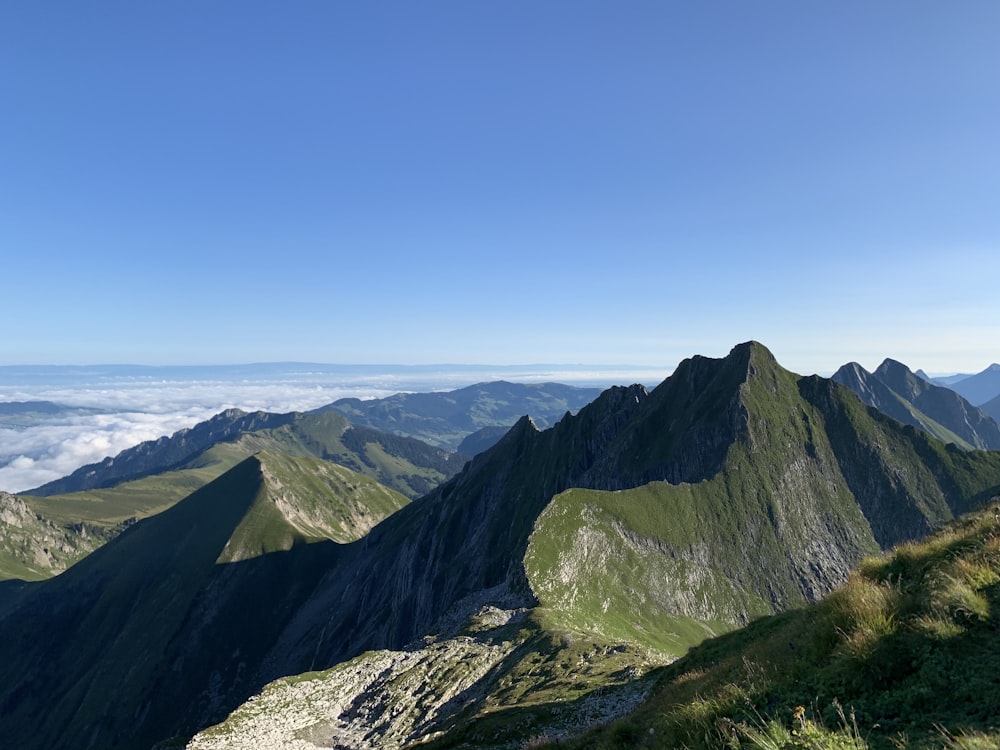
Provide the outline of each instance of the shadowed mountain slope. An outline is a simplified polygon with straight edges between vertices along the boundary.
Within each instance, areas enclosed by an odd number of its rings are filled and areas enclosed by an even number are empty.
[[[987,402],[980,407],[982,411],[983,411],[1000,424],[1000,396],[997,397]]]

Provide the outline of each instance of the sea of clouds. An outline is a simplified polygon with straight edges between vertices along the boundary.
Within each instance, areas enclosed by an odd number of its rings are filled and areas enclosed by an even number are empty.
[[[448,390],[480,382],[502,379],[515,382],[557,382],[585,386],[658,382],[664,375],[653,369],[531,366],[523,367],[428,366],[416,367],[301,365],[265,365],[216,367],[0,367],[0,403],[48,401],[67,408],[23,422],[0,418],[0,491],[23,492],[72,473],[76,469],[137,445],[197,424],[227,408],[280,413],[315,409],[343,397],[378,398],[396,393]]]

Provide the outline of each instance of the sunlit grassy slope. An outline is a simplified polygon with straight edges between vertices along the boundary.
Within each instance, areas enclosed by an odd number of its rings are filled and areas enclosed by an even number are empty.
[[[559,747],[598,748],[656,747],[661,748],[995,748],[1000,745],[1000,508],[996,504],[961,519],[922,542],[904,544],[890,554],[866,559],[845,584],[817,604],[755,621],[749,627],[708,641],[665,670],[648,701],[626,718]]]

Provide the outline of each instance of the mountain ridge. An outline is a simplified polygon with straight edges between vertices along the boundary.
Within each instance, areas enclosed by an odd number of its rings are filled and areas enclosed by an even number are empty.
[[[515,383],[501,380],[475,384],[455,390],[420,393],[401,393],[378,399],[342,398],[314,411],[338,411],[358,426],[366,426],[385,432],[416,438],[435,446],[459,451],[464,439],[487,428],[510,428],[523,414],[530,414],[542,428],[550,426],[567,412],[576,412],[599,395],[603,389],[572,386],[553,382],[539,383]]]
[[[871,374],[855,362],[844,365],[831,378],[850,388],[866,403],[903,423],[919,428],[946,442],[952,442],[966,449],[1000,449],[1000,426],[991,417],[949,388],[937,385],[921,378],[897,360],[887,359]]]
[[[989,401],[1000,396],[1000,364],[993,363],[980,372],[969,375],[953,382],[944,383],[950,388],[975,405],[980,406]]]
[[[181,623],[152,641],[137,634],[169,592],[171,551],[162,549],[152,577],[101,565],[144,540],[159,536],[161,548],[191,532],[183,523],[169,533],[162,515],[141,523],[61,576],[22,592],[0,617],[0,706],[11,718],[11,736],[24,747],[58,746],[58,738],[86,735],[90,746],[141,746],[213,724],[271,680],[334,667],[373,651],[406,651],[421,639],[452,638],[456,626],[485,610],[529,610],[542,635],[492,668],[483,689],[499,697],[490,710],[520,699],[503,678],[528,682],[542,641],[562,655],[578,641],[594,665],[615,657],[615,639],[666,659],[720,629],[818,598],[835,586],[865,554],[923,534],[979,502],[1000,484],[1000,454],[957,450],[867,407],[848,389],[827,379],[788,372],[758,342],[746,342],[721,359],[691,357],[652,392],[640,385],[613,388],[544,431],[523,416],[493,448],[474,457],[456,476],[385,518],[360,539],[341,545],[321,540],[219,566],[189,582]],[[180,664],[165,686],[156,665],[138,673],[113,702],[82,713],[61,700],[56,712],[43,690],[66,696],[91,684],[102,664],[97,644],[89,643],[24,689],[21,676],[53,660],[44,645],[59,636],[32,620],[54,599],[88,619],[121,618],[119,649],[148,649]],[[242,464],[174,508],[206,507],[230,491],[257,492],[253,467]],[[593,601],[589,594],[614,591],[600,575],[617,575],[621,590],[641,593],[648,617],[627,633],[618,626],[632,614],[628,600]],[[693,576],[707,583],[697,590],[706,607],[661,586]],[[124,586],[132,614],[87,592]],[[557,679],[579,685],[563,694],[582,698],[598,687],[570,670]],[[246,613],[259,609],[278,614],[256,631]],[[423,737],[445,725],[421,723],[419,710],[409,731]],[[666,631],[683,619],[686,628],[671,645]],[[34,646],[27,637],[5,638],[13,632],[44,635]],[[36,731],[41,714],[51,717],[52,728]],[[678,573],[677,577],[642,576],[642,570]],[[632,560],[645,566],[630,573]]]
[[[29,695],[48,695],[52,685],[64,686],[48,705],[48,722],[20,740],[21,747],[40,742],[54,747],[88,729],[83,744],[101,746],[127,736],[129,744],[147,747],[163,736],[149,734],[149,725],[164,726],[181,701],[190,701],[189,713],[198,722],[210,721],[227,702],[218,691],[246,691],[246,661],[273,639],[294,609],[344,547],[344,543],[372,524],[339,524],[337,506],[357,518],[358,505],[350,509],[343,500],[373,495],[377,502],[360,516],[384,515],[406,504],[406,499],[349,470],[306,459],[263,454],[249,458],[163,513],[139,522],[62,575],[19,593],[22,605],[0,615],[0,627],[14,639],[4,669],[22,675],[0,703],[3,714],[15,718]],[[318,534],[314,515],[307,529],[290,509],[318,504],[312,488],[297,501],[278,478],[286,475],[289,462],[326,484],[335,513],[325,512],[331,527]],[[231,637],[244,657],[222,662],[217,656]],[[262,589],[267,591],[267,617],[255,617]],[[132,727],[131,710],[147,717],[147,727]],[[106,701],[125,703],[130,711],[109,713]],[[28,645],[41,637],[51,645],[42,653]]]

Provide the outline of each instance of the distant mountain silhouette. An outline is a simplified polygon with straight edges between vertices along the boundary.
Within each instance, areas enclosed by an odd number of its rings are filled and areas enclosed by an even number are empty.
[[[849,387],[866,403],[905,424],[910,424],[946,442],[952,442],[966,449],[1000,449],[1000,424],[949,388],[936,385],[910,371],[906,366],[892,359],[886,359],[874,373],[869,373],[856,363],[845,364],[833,376],[833,380]]]

